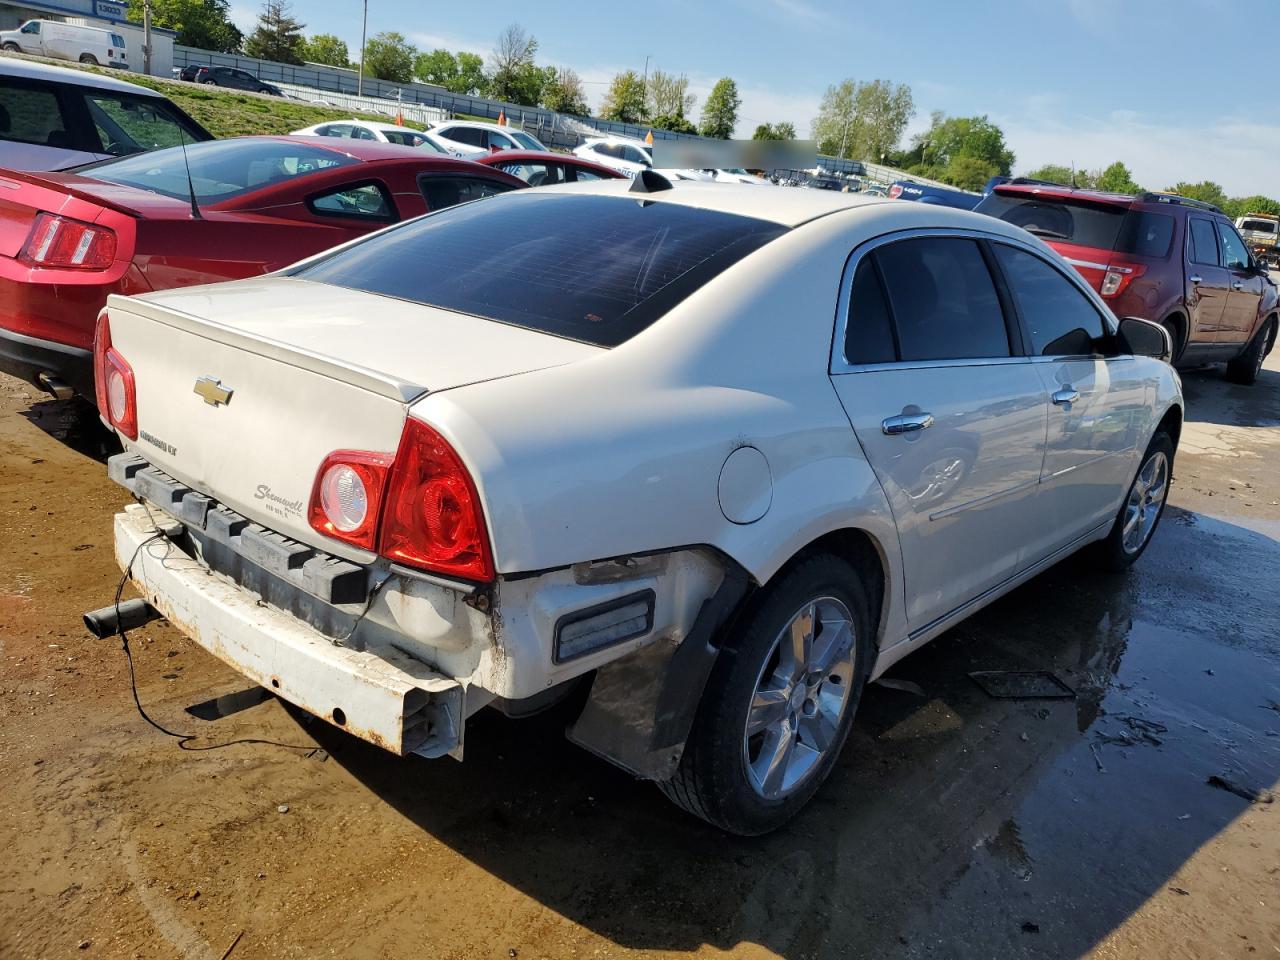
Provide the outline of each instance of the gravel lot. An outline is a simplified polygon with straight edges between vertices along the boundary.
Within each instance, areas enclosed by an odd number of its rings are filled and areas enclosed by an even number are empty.
[[[890,677],[907,685],[871,687],[838,770],[805,814],[774,837],[732,841],[676,811],[656,791],[567,744],[551,716],[517,723],[484,714],[467,733],[467,762],[399,760],[270,701],[209,723],[183,708],[247,684],[162,623],[135,634],[140,696],[159,722],[194,736],[181,744],[144,725],[134,710],[119,645],[88,638],[78,615],[109,600],[119,576],[110,552],[110,518],[126,496],[105,479],[103,439],[84,407],[42,399],[16,381],[0,377],[0,939],[0,957],[233,958],[788,957],[1273,957],[1280,953],[1280,803],[1253,803],[1205,783],[1212,774],[1249,789],[1277,790],[1280,760],[1280,353],[1253,389],[1230,385],[1214,370],[1184,374],[1189,410],[1170,508],[1148,554],[1128,576],[1100,579],[1079,559],[1059,565],[895,667]],[[991,700],[965,674],[980,669],[1050,669],[1077,692],[1067,701]]]

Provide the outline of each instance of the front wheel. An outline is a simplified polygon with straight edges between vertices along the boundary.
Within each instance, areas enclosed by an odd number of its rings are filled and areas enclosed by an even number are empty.
[[[1112,572],[1121,572],[1132,566],[1145,550],[1163,513],[1170,489],[1175,448],[1169,435],[1162,430],[1155,434],[1144,455],[1142,461],[1108,536],[1097,544],[1098,557],[1104,568]]]
[[[1268,322],[1261,327],[1241,354],[1227,364],[1225,377],[1231,382],[1244,385],[1251,385],[1255,383],[1260,373],[1271,342],[1273,322]]]
[[[730,833],[746,836],[764,834],[781,826],[806,804],[829,774],[846,739],[874,657],[870,608],[858,571],[846,561],[832,555],[813,555],[799,562],[755,598],[716,663],[675,777],[659,785],[668,798],[689,812]]]
[[[5,42],[0,49],[6,52],[21,52],[20,48],[17,44],[10,42]]]

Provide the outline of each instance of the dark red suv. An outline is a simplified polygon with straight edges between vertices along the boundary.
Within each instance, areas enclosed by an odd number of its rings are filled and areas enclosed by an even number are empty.
[[[1171,334],[1174,363],[1181,367],[1226,361],[1229,380],[1252,384],[1276,339],[1280,312],[1277,289],[1262,265],[1255,260],[1231,221],[1216,206],[1168,194],[1119,195],[1016,179],[998,186],[975,209],[1021,227],[1042,239],[1070,262],[1103,297],[1118,317],[1133,316],[1161,323]]]

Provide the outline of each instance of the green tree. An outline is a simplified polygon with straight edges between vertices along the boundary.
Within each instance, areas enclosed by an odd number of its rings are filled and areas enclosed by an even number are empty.
[[[952,159],[950,163],[942,169],[937,178],[965,190],[980,191],[991,178],[1000,172],[996,164],[978,157],[962,154]]]
[[[502,31],[490,56],[491,74],[487,92],[491,98],[532,107],[539,103],[543,87],[555,77],[555,68],[537,68],[535,60],[539,42],[518,24],[511,24]]]
[[[983,161],[993,167],[996,174],[1008,175],[1016,156],[1005,144],[1002,130],[985,116],[947,118],[941,111],[932,115],[930,129],[913,138],[913,145],[919,150],[922,164],[945,171],[958,157],[967,156]],[[972,175],[973,165],[967,165],[966,175]]]
[[[302,64],[301,50],[305,41],[301,31],[304,25],[293,17],[288,0],[265,0],[262,11],[258,19],[258,26],[246,41],[244,47],[245,55],[260,59],[292,64]]]
[[[629,123],[640,123],[647,117],[645,84],[640,75],[633,70],[627,70],[615,75],[605,96],[600,115],[603,119]]]
[[[299,53],[303,61],[345,68],[350,66],[349,53],[346,43],[332,34],[317,34],[306,40],[299,49]]]
[[[1142,192],[1142,188],[1134,181],[1130,172],[1126,165],[1120,161],[1116,161],[1096,175],[1095,184],[1097,189],[1107,192],[1134,195]]]
[[[1166,192],[1212,204],[1219,207],[1225,206],[1228,199],[1222,187],[1216,183],[1208,180],[1195,183],[1180,182],[1169,188]]]
[[[647,111],[652,116],[685,117],[692,113],[697,99],[696,95],[688,92],[689,79],[684,73],[678,76],[656,70],[648,76],[646,95]]]
[[[1025,174],[1028,178],[1047,181],[1068,186],[1080,186],[1084,185],[1081,181],[1081,172],[1075,171],[1069,166],[1057,164],[1047,164]]]
[[[667,130],[682,133],[694,134],[698,132],[697,127],[682,114],[666,114],[655,116],[649,122],[654,128]]]
[[[403,35],[395,31],[381,32],[368,40],[365,53],[364,70],[365,75],[392,82],[407,83],[412,79],[417,50]]]
[[[846,79],[839,84],[828,87],[812,127],[813,137],[818,141],[820,153],[842,157],[853,157],[879,163],[896,159],[895,149],[915,111],[913,97],[909,86],[881,80],[862,82]]]
[[[741,101],[735,81],[727,76],[716,82],[703,107],[699,129],[703,136],[725,139],[732,137],[737,121],[738,112]]]
[[[1269,214],[1275,216],[1280,216],[1280,201],[1261,195],[1253,195],[1246,197],[1229,199],[1223,208],[1225,213],[1233,219],[1251,214]]]
[[[541,93],[541,105],[557,112],[580,116],[587,115],[589,111],[582,82],[576,72],[568,68],[552,69],[553,74],[551,79],[543,85]]]
[[[756,127],[752,137],[755,140],[788,140],[795,139],[796,135],[794,125],[789,122],[780,122],[775,124],[767,123],[761,124]]]
[[[239,52],[244,35],[229,19],[229,0],[151,0],[153,25],[177,31],[176,43],[216,52],[231,53]],[[143,3],[137,2],[127,7],[127,19],[140,24],[143,19]]]

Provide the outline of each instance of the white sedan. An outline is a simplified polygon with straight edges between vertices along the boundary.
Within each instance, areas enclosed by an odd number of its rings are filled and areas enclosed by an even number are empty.
[[[527,150],[547,152],[547,148],[534,137],[524,131],[503,125],[476,121],[450,121],[433,127],[432,134],[441,145],[452,154],[464,159],[473,159],[503,150]]]
[[[314,136],[368,140],[422,148],[439,153],[451,153],[449,149],[437,139],[433,133],[395,124],[352,119],[326,122],[294,131],[290,135],[299,136]]]
[[[1115,320],[1097,294],[1047,245],[1012,225],[963,211],[835,193],[668,181],[650,172],[636,178],[513,192],[396,225],[267,277],[108,300],[95,345],[101,410],[127,448],[108,467],[141,500],[115,517],[116,556],[145,598],[127,619],[166,615],[196,642],[275,694],[393,753],[461,757],[468,717],[487,705],[520,717],[577,694],[585,704],[568,734],[576,743],[659,785],[676,804],[732,833],[757,834],[778,827],[811,798],[835,765],[868,680],[973,612],[1084,546],[1104,569],[1124,570],[1148,545],[1166,502],[1184,406],[1163,330],[1140,320]]]

